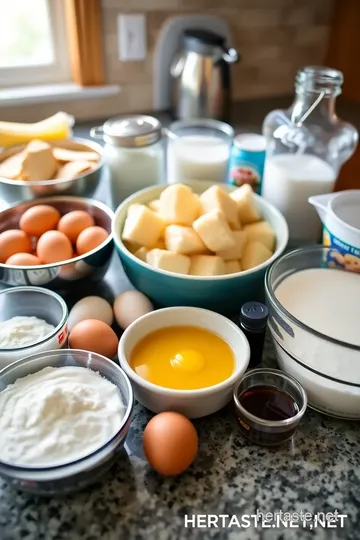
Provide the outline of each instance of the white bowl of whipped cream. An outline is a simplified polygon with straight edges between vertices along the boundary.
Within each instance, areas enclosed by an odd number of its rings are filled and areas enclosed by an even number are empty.
[[[40,352],[58,349],[67,346],[68,332],[68,310],[65,302],[56,292],[38,287],[19,286],[0,291],[0,370],[13,362],[26,356]]]
[[[70,492],[81,489],[94,482],[99,481],[119,456],[119,451],[123,446],[130,424],[134,400],[132,388],[128,377],[117,364],[98,354],[80,350],[63,349],[36,354],[15,362],[0,372],[0,476],[18,488],[39,494],[50,495]]]

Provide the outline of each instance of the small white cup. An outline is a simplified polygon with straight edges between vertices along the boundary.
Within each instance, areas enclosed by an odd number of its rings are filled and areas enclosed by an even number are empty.
[[[197,418],[209,415],[221,409],[231,401],[233,387],[236,380],[244,374],[250,359],[250,349],[249,344],[244,334],[235,324],[225,317],[209,310],[192,307],[171,307],[154,311],[139,318],[127,328],[120,339],[118,353],[120,365],[131,380],[136,399],[147,408],[155,413],[170,411],[178,412],[190,418]],[[137,343],[147,335],[162,328],[175,326],[194,326],[205,329],[216,334],[229,344],[234,353],[235,361],[234,372],[228,379],[210,387],[194,390],[178,390],[162,387],[149,382],[136,374],[129,364],[132,352]]]

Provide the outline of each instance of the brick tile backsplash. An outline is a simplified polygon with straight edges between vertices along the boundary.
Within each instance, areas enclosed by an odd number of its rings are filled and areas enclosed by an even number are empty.
[[[333,0],[262,0],[131,0],[102,0],[104,15],[103,19],[107,77],[110,82],[133,88],[133,92],[123,94],[131,96],[128,109],[145,110],[150,103],[149,98],[152,94],[152,58],[158,35],[162,26],[169,18],[180,14],[205,13],[224,18],[229,25],[233,38],[232,45],[237,48],[242,58],[240,63],[232,67],[233,87],[233,99],[242,99],[281,95],[292,92],[295,72],[303,65],[323,62],[326,49],[333,8]],[[116,17],[118,13],[131,11],[136,13],[143,12],[147,15],[148,58],[145,62],[122,63],[118,58],[116,34]],[[147,91],[141,91],[142,84],[146,86]]]
[[[224,18],[228,24],[233,38],[232,45],[236,47],[242,58],[241,62],[232,67],[233,99],[250,99],[279,96],[292,93],[295,72],[305,64],[320,64],[324,62],[330,26],[333,14],[334,0],[102,0],[102,21],[104,41],[104,60],[107,83],[121,85],[121,93],[114,97],[82,102],[35,106],[26,112],[23,106],[20,111],[2,109],[2,119],[37,119],[60,106],[81,118],[108,116],[129,112],[150,111],[153,106],[153,58],[159,32],[168,19],[177,15],[204,13]],[[117,16],[121,13],[146,13],[148,55],[145,61],[138,62],[123,62],[119,60],[117,34]]]

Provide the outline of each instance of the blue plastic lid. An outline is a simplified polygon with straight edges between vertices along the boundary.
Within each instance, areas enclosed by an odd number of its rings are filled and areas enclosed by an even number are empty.
[[[244,324],[247,328],[255,330],[259,330],[266,327],[268,317],[269,313],[267,306],[259,302],[252,301],[244,304],[241,309],[240,318],[240,322]]]

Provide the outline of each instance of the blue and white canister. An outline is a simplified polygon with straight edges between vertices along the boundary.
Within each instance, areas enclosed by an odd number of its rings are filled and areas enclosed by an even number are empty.
[[[231,152],[228,176],[228,184],[239,187],[245,183],[250,184],[254,191],[259,194],[261,193],[261,187],[264,169],[266,146],[265,138],[262,135],[250,133],[237,135],[234,140]]]

